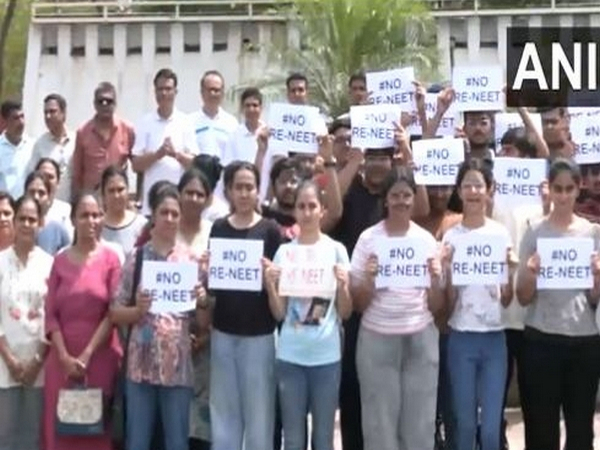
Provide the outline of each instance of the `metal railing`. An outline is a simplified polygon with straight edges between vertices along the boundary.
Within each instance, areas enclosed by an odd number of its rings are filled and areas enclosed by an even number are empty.
[[[279,9],[282,3],[276,0],[129,0],[79,1],[60,0],[50,1],[46,0],[32,3],[31,18],[32,22],[71,22],[118,21],[133,22],[160,21],[188,21],[202,19],[214,21],[224,20],[269,21],[278,21],[286,19]]]
[[[97,0],[43,0],[32,3],[32,22],[87,22],[110,21],[140,22],[153,21],[189,21],[201,19],[215,21],[278,21],[285,20],[285,16],[280,9],[283,3],[277,0]],[[433,15],[439,17],[477,14],[486,15],[518,13],[524,14],[598,11],[600,7],[599,0],[423,0],[428,4]]]

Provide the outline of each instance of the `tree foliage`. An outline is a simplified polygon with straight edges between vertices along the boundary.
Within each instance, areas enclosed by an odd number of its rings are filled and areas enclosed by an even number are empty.
[[[347,87],[348,79],[351,74],[360,70],[378,70],[412,65],[416,68],[418,76],[424,79],[435,78],[438,56],[435,41],[435,24],[429,14],[424,2],[415,0],[294,0],[291,6],[281,4],[282,9],[299,33],[300,45],[288,45],[287,41],[272,42],[268,48],[270,55],[270,67],[277,68],[277,72],[267,74],[265,83],[258,79],[256,84],[266,89],[283,89],[286,76],[291,71],[303,72],[309,79],[311,102],[322,108],[328,115],[335,116],[348,110]]]
[[[3,57],[0,61],[0,98],[11,97],[20,98],[22,90],[26,57],[30,8],[31,0],[0,0],[0,9],[2,17],[0,37],[5,30],[6,34],[6,39],[3,46],[0,41],[0,53],[3,52]],[[8,17],[10,3],[14,3],[14,8],[12,17]]]

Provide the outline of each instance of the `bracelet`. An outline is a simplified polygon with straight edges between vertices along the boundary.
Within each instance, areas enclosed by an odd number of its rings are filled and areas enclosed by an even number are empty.
[[[335,168],[337,167],[337,163],[334,161],[325,161],[323,165],[326,168]]]

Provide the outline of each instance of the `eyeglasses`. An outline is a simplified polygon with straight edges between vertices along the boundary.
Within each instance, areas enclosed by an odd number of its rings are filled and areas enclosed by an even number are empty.
[[[96,99],[96,104],[102,106],[106,106],[113,105],[115,102],[115,100],[111,98],[109,98],[103,97],[105,98],[100,98]]]

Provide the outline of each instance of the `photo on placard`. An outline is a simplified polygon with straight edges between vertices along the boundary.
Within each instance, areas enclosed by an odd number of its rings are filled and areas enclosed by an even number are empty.
[[[331,301],[332,300],[318,297],[313,297],[307,314],[303,322],[304,325],[313,325],[317,326],[321,324],[321,322],[326,316]]]
[[[304,325],[313,326],[319,326],[324,318],[326,317],[328,309],[331,303],[330,299],[319,297],[310,297],[312,298],[295,299],[291,306],[291,319],[294,324],[300,326]]]

